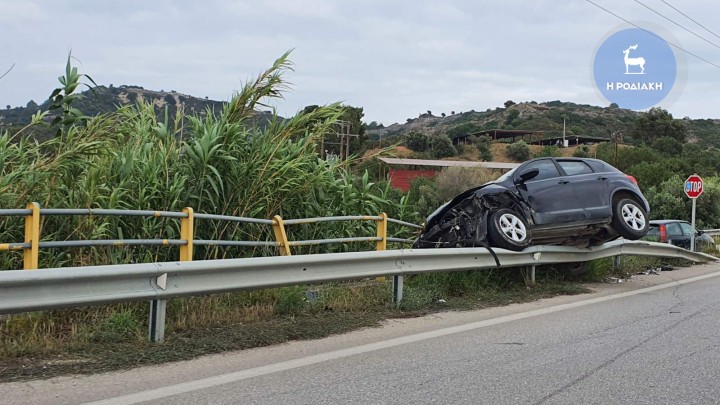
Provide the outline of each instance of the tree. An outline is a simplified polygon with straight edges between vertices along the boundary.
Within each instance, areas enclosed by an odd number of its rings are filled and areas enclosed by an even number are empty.
[[[456,155],[457,151],[454,146],[451,140],[446,136],[438,136],[433,139],[432,146],[433,153],[436,158],[440,158],[449,157]]]
[[[507,126],[511,125],[516,118],[520,115],[520,113],[517,109],[514,109],[510,110],[506,119],[505,124]]]
[[[441,113],[441,117],[445,117],[447,115],[444,113],[445,112]]]
[[[667,136],[663,136],[653,141],[652,145],[653,149],[658,151],[662,154],[668,156],[676,156],[680,155],[683,151],[683,144],[676,139]]]
[[[633,138],[642,144],[650,145],[657,139],[663,137],[669,137],[674,139],[681,143],[685,142],[687,133],[687,129],[685,125],[681,120],[677,120],[673,118],[672,114],[659,107],[654,107],[636,119],[631,134]]]
[[[422,152],[427,150],[429,146],[429,140],[428,136],[423,133],[417,132],[412,132],[405,137],[405,143],[408,148],[414,151],[418,152]]]
[[[504,104],[505,108],[508,108],[514,105],[516,105],[516,103],[511,100],[507,100]]]
[[[455,111],[451,111],[451,115],[455,115]]]
[[[9,105],[6,105],[6,109],[9,109],[7,110],[11,109],[11,105],[7,104]]]

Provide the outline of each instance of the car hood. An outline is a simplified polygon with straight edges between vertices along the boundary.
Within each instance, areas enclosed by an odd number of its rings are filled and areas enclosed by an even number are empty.
[[[425,224],[426,228],[434,225],[444,214],[448,210],[461,201],[467,198],[468,196],[476,194],[478,190],[485,189],[489,190],[494,189],[501,188],[504,190],[506,189],[496,182],[489,182],[480,186],[466,190],[438,208],[426,218]]]

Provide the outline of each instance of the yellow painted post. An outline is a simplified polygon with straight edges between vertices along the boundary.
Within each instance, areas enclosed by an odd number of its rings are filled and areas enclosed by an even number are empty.
[[[278,215],[273,216],[273,229],[276,241],[278,242],[279,252],[280,256],[290,256],[291,254],[290,248],[283,219]]]
[[[25,243],[29,243],[31,247],[24,249],[24,269],[29,270],[38,269],[39,265],[39,252],[40,230],[40,207],[38,203],[32,202],[27,205],[27,209],[31,209],[31,213],[25,217]]]
[[[193,261],[193,252],[194,248],[193,244],[194,236],[194,212],[192,207],[186,207],[181,211],[188,216],[185,218],[181,218],[181,239],[188,242],[184,245],[180,245],[180,261]]]
[[[377,237],[382,239],[376,242],[376,251],[383,251],[387,249],[387,228],[388,218],[386,213],[382,213],[379,215],[382,219],[377,220]],[[376,281],[385,282],[385,277],[376,277]]]
[[[376,242],[376,251],[383,251],[387,249],[387,228],[388,218],[386,213],[380,213],[381,220],[377,220],[377,237],[382,239]]]

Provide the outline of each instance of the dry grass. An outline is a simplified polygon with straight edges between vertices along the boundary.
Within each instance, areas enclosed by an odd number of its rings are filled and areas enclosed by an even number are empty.
[[[447,201],[466,190],[496,179],[500,176],[499,172],[492,171],[481,167],[449,167],[442,170],[435,178],[438,196],[442,201]]]

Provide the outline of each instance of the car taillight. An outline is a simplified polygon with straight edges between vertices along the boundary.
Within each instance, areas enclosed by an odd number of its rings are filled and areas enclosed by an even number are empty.
[[[631,181],[636,185],[638,184],[637,180],[631,175],[626,175],[629,179]]]
[[[664,225],[660,225],[659,228],[660,242],[666,243],[667,241],[667,233],[666,226]]]

